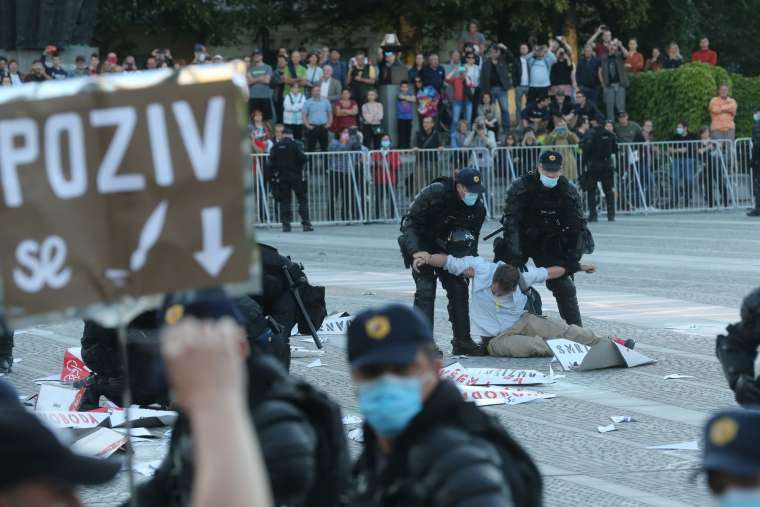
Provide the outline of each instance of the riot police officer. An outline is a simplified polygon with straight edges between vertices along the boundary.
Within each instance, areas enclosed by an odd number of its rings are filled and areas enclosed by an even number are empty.
[[[613,185],[614,181],[613,156],[617,153],[617,141],[610,122],[603,123],[597,118],[593,123],[594,127],[585,135],[582,143],[583,155],[586,161],[588,173],[583,177],[583,188],[588,192],[589,214],[588,221],[593,222],[598,220],[597,213],[598,193],[597,182],[601,182],[605,197],[607,208],[607,221],[614,221],[615,215],[615,206]]]
[[[477,255],[477,242],[486,212],[481,194],[485,192],[479,172],[473,168],[463,168],[454,178],[446,177],[435,180],[416,196],[401,224],[401,235],[398,239],[406,267],[411,267],[414,257],[431,253],[447,253],[447,242],[455,228],[469,231],[472,236],[472,255]],[[423,311],[432,324],[434,320],[434,305],[437,279],[446,291],[449,303],[447,308],[453,331],[453,355],[465,354],[474,355],[482,354],[480,346],[473,341],[470,335],[468,283],[464,277],[452,275],[443,270],[426,267],[412,273],[416,286],[414,305]]]
[[[280,216],[283,232],[291,232],[292,208],[292,194],[294,192],[298,201],[299,213],[301,218],[303,231],[308,232],[313,231],[309,216],[307,189],[307,182],[302,168],[306,161],[306,156],[299,144],[294,141],[292,131],[285,128],[283,138],[271,147],[270,158],[270,165],[272,173],[272,186],[275,198],[280,202]]]
[[[751,166],[754,189],[754,193],[755,203],[754,208],[748,211],[746,215],[753,217],[760,217],[760,107],[756,107],[753,115],[752,138]]]
[[[757,288],[744,298],[741,309],[741,322],[727,326],[727,335],[718,335],[716,342],[716,354],[721,363],[725,375],[738,403],[742,405],[760,405],[760,383],[757,379],[754,364],[760,342],[760,288]]]
[[[579,193],[573,184],[561,175],[562,157],[558,152],[548,151],[541,154],[536,172],[532,172],[514,181],[508,190],[501,222],[504,229],[503,238],[497,238],[494,242],[495,258],[515,266],[523,266],[531,257],[537,267],[562,266],[568,271],[564,277],[546,281],[547,288],[551,290],[556,300],[560,315],[568,324],[582,325],[573,276],[580,268],[581,255],[593,252],[593,240],[584,220]]]

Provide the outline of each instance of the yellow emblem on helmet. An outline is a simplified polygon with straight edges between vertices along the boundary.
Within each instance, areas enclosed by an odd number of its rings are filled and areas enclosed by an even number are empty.
[[[473,181],[476,183],[479,183],[480,181],[480,177],[476,175],[476,176],[473,177]]]
[[[735,439],[738,433],[738,424],[732,417],[722,417],[711,424],[709,432],[709,437],[710,441],[713,445],[721,447],[727,445]]]
[[[169,325],[174,325],[183,317],[184,313],[184,307],[179,304],[175,304],[168,308],[165,315],[165,323]]]
[[[554,161],[556,160],[556,156],[552,154],[548,157],[550,161]]]
[[[365,331],[369,337],[378,340],[384,339],[390,332],[391,328],[389,319],[383,315],[378,315],[368,320],[365,324]]]

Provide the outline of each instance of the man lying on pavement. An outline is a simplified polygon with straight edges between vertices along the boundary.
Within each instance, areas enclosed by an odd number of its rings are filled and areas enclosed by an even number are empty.
[[[550,356],[554,355],[544,341],[551,338],[563,338],[592,347],[602,339],[590,330],[574,325],[568,325],[563,320],[537,316],[526,311],[527,297],[519,287],[521,275],[526,287],[565,275],[565,268],[557,266],[542,268],[529,267],[527,272],[521,274],[517,268],[502,262],[490,262],[483,258],[470,256],[458,258],[440,253],[415,259],[414,269],[424,265],[442,268],[455,275],[464,275],[473,279],[470,315],[473,336],[481,336],[483,348],[492,356],[519,357]],[[636,343],[631,339],[609,338],[632,349]],[[581,272],[594,273],[596,266],[581,264]]]

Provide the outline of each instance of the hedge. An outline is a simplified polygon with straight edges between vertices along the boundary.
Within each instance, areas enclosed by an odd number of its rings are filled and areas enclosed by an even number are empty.
[[[631,117],[640,123],[647,119],[653,120],[656,139],[666,139],[673,135],[677,121],[684,119],[688,122],[691,132],[696,133],[701,126],[709,125],[710,121],[708,106],[710,99],[716,95],[719,84],[726,83],[731,87],[731,94],[738,102],[737,123],[737,137],[749,136],[751,132],[753,110],[760,105],[760,77],[747,77],[736,74],[729,74],[724,68],[698,63],[688,63],[676,69],[635,74],[630,76],[631,83],[627,95],[627,108]]]

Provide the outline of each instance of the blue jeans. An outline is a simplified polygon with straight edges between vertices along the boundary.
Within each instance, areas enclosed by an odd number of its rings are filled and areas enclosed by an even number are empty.
[[[526,97],[528,95],[529,87],[527,86],[518,86],[515,88],[516,94],[516,105],[517,127],[522,128],[521,118],[521,114],[523,107],[523,97]]]
[[[490,91],[494,101],[498,101],[501,109],[502,117],[502,127],[505,133],[511,128],[507,90],[500,86],[493,86]]]
[[[693,190],[694,180],[695,176],[694,159],[683,156],[679,159],[677,154],[672,163],[672,186],[671,207],[675,208],[678,204],[679,190],[684,197],[684,206],[688,208]],[[681,185],[684,188],[681,190]]]
[[[590,101],[595,105],[599,106],[598,100],[599,96],[598,91],[598,86],[594,87],[578,86],[586,98]]]
[[[464,107],[464,118],[467,122],[469,128],[471,123],[472,111],[473,107],[472,105],[472,101],[466,99],[462,101],[451,101],[452,111],[452,118],[451,131],[455,130],[458,122],[462,116],[462,110]]]

